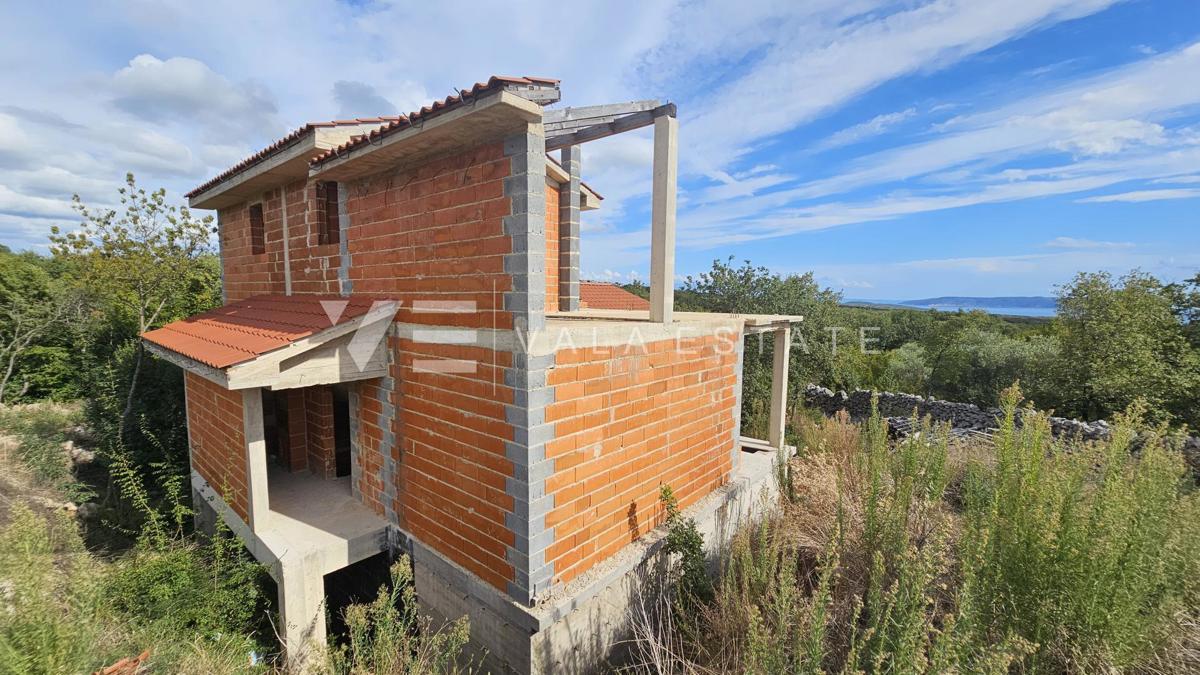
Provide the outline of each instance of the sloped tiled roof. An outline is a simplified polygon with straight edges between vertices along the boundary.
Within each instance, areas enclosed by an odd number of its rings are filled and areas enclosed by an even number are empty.
[[[385,125],[401,118],[397,116],[385,117],[361,118],[347,120],[334,120],[322,122],[310,122],[290,132],[261,150],[245,158],[184,195],[189,198],[200,194],[238,173],[277,153],[308,134],[312,133],[314,129],[343,126],[354,126],[370,124]]]
[[[469,89],[463,89],[457,94],[423,107],[418,111],[400,117],[367,134],[355,137],[349,141],[316,156],[309,164],[315,166],[357,147],[368,144],[392,133],[417,125],[426,120],[458,107],[463,104],[501,89],[506,85],[536,85],[553,86],[559,83],[558,79],[527,76],[523,77],[503,76],[493,76],[485,83],[477,83]]]
[[[373,304],[371,299],[325,295],[262,295],[229,304],[164,326],[142,334],[142,338],[161,347],[212,367],[221,369],[250,360],[332,327],[343,324],[367,313]]]
[[[589,281],[580,281],[580,300],[583,309],[624,310],[650,310],[650,302],[612,283]]]

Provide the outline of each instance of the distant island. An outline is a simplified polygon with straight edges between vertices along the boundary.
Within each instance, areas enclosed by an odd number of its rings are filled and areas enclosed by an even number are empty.
[[[852,306],[895,309],[917,309],[947,311],[959,311],[982,310],[993,314],[1002,315],[1037,317],[1052,317],[1056,312],[1056,299],[1048,296],[1010,296],[988,297],[960,296],[943,296],[938,297],[910,300],[857,299],[845,299],[843,305]]]
[[[935,308],[948,307],[952,308],[967,307],[976,307],[981,309],[1004,308],[1056,309],[1056,298],[1044,296],[1011,296],[991,297],[943,296],[931,298],[901,301],[897,304],[928,308]]]

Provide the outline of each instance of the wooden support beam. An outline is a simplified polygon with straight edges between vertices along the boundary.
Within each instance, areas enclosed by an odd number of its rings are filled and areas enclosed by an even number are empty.
[[[651,110],[633,113],[615,118],[615,120],[577,129],[561,129],[557,133],[546,131],[546,152],[599,139],[656,124],[657,119],[664,117],[675,118],[676,108],[673,103],[667,103]]]
[[[770,403],[769,432],[769,442],[772,447],[778,449],[783,448],[785,436],[789,366],[789,355],[791,339],[791,330],[790,325],[785,325],[775,330],[774,337],[772,387]]]
[[[655,118],[652,187],[652,223],[650,301],[650,321],[668,324],[673,321],[673,303],[675,256],[676,203],[677,189],[678,122],[674,115],[663,115]]]

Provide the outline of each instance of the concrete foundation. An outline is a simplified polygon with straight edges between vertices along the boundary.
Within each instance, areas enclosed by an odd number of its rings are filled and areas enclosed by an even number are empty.
[[[634,542],[605,563],[531,608],[516,603],[475,577],[418,542],[410,542],[418,600],[437,625],[466,615],[470,619],[471,647],[470,659],[492,673],[593,673],[601,669],[630,635],[631,608],[639,601],[645,584],[668,562],[662,550],[667,530],[663,526]],[[739,465],[730,483],[687,510],[684,515],[694,518],[712,556],[731,538],[738,525],[774,506],[778,493],[774,468],[774,452],[742,452]]]

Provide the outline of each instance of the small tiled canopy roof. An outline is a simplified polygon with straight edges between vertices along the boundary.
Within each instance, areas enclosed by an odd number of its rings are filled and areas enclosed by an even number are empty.
[[[141,335],[148,342],[214,368],[223,369],[252,359],[366,314],[372,307],[372,299],[319,295],[264,295],[250,298],[171,323]]]
[[[649,310],[650,306],[649,301],[626,290],[612,283],[589,281],[580,281],[580,299],[583,309],[624,310]]]

